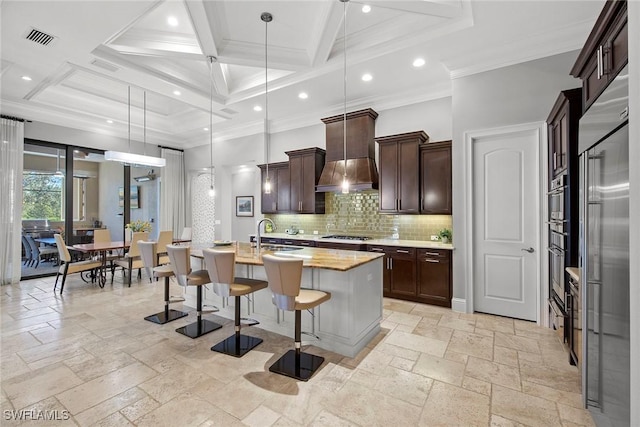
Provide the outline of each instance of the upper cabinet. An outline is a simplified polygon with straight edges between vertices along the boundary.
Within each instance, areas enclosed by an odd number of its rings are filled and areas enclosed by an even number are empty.
[[[325,161],[325,150],[315,147],[311,148],[286,152],[289,157],[290,197],[290,212],[300,213],[321,214],[325,214],[325,193],[316,193],[316,189]]]
[[[376,141],[379,145],[379,173],[380,177],[379,188],[379,212],[384,213],[399,213],[416,214],[420,213],[420,145],[428,141],[428,135],[422,131],[407,133],[376,138]]]
[[[608,0],[605,5],[593,28],[571,71],[571,75],[578,77],[583,80],[583,111],[586,111],[595,100],[628,62],[627,1],[614,1]]]
[[[581,88],[566,90],[561,92],[556,101],[547,120],[548,132],[549,158],[549,167],[550,179],[554,178],[566,171],[569,162],[573,155],[577,160],[577,147],[578,125],[579,119],[581,115]]]
[[[268,172],[271,184],[272,190],[270,194],[265,194],[263,189],[261,189],[261,213],[266,214],[286,213],[290,211],[290,186],[289,182],[290,178],[289,166],[288,162],[270,163]],[[267,174],[267,164],[257,166],[261,169],[261,185],[264,185]]]
[[[452,160],[451,141],[443,141],[424,144],[420,145],[420,182],[421,186],[420,209],[420,213],[427,214],[452,215]]]

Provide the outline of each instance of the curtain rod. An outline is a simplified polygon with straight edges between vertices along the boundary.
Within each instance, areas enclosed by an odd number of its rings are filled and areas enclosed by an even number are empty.
[[[158,145],[159,148],[164,149],[168,149],[181,152],[185,153],[183,149],[179,149],[171,147],[160,145]]]
[[[2,114],[1,117],[2,119],[6,119],[21,122],[26,122],[29,121],[21,118],[10,116],[9,116]]]

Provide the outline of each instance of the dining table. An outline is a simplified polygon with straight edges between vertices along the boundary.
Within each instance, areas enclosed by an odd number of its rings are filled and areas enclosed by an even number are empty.
[[[98,283],[101,288],[103,288],[106,282],[107,252],[114,250],[119,250],[128,248],[130,245],[130,241],[112,241],[110,242],[76,244],[69,247],[71,249],[89,254],[99,254],[102,265],[99,276],[97,278]]]

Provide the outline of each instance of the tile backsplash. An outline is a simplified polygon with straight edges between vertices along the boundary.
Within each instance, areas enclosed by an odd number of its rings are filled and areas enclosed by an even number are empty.
[[[361,235],[376,238],[390,237],[397,232],[400,239],[411,240],[430,240],[430,235],[437,235],[442,228],[452,229],[452,217],[448,215],[405,215],[383,214],[378,213],[379,193],[375,190],[344,194],[326,193],[326,207],[324,215],[290,214],[264,215],[275,222],[278,232],[282,232],[286,229],[294,227],[304,230],[305,234],[312,234],[315,229],[320,235],[335,234]]]

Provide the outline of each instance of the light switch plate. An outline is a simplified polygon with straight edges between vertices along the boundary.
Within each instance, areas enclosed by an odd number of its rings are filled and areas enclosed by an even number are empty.
[[[298,230],[299,232],[299,234],[304,234],[304,230],[300,229]]]
[[[319,234],[317,230],[314,230],[313,233],[314,235],[318,235]]]

